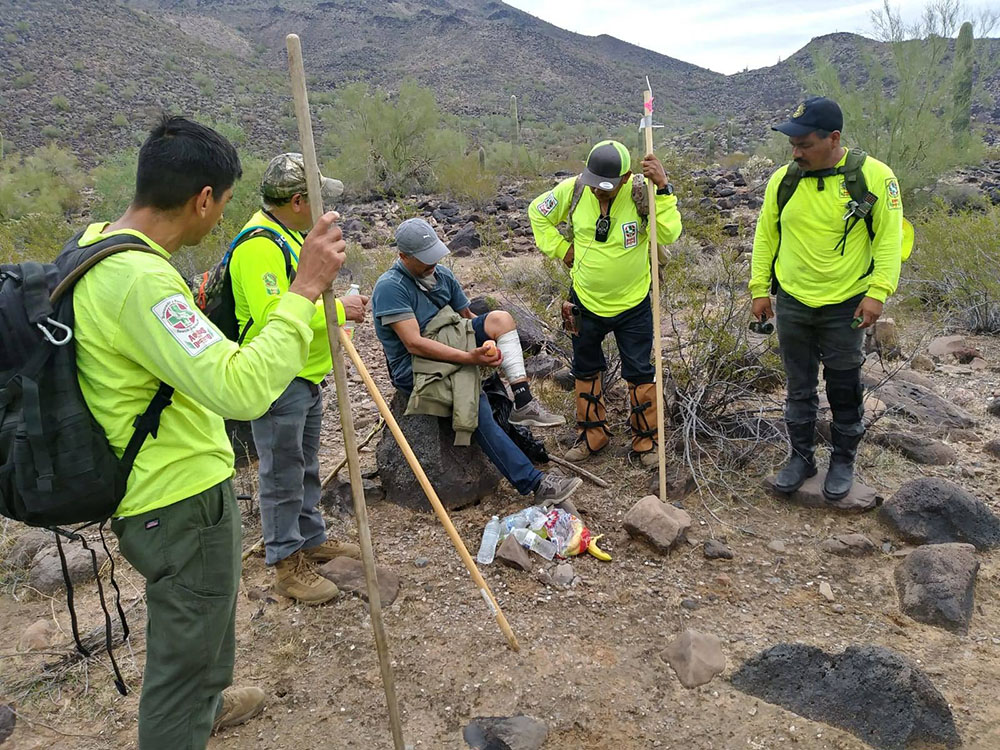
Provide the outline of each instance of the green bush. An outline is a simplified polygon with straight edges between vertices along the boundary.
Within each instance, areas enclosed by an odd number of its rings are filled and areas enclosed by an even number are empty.
[[[973,332],[1000,333],[1000,206],[983,207],[955,212],[942,202],[917,214],[914,219],[916,242],[913,254],[902,270],[902,294],[937,313],[945,313],[958,325]]]
[[[123,128],[128,126],[128,120],[125,114],[121,112],[116,113],[112,119],[112,126],[119,128]]]
[[[29,87],[35,80],[36,76],[34,72],[27,71],[14,78],[12,84],[15,89],[23,89]]]
[[[70,109],[70,102],[64,95],[56,95],[51,100],[51,105],[57,110],[64,113]]]
[[[79,210],[82,205],[82,192],[88,183],[87,175],[81,170],[74,155],[55,145],[48,145],[38,149],[27,159],[17,155],[7,155],[0,164],[0,222],[22,218],[30,214],[60,219],[65,215]]]
[[[437,180],[436,187],[455,199],[467,201],[481,207],[492,201],[497,192],[497,178],[488,172],[484,173],[480,171],[478,154],[463,156],[456,154],[441,161],[436,170]]]
[[[211,96],[215,90],[215,84],[214,80],[210,75],[198,72],[193,77],[194,83],[197,85],[201,93],[205,96]]]
[[[59,138],[61,135],[61,131],[59,127],[55,125],[50,125],[43,126],[41,133],[44,137],[51,140]]]

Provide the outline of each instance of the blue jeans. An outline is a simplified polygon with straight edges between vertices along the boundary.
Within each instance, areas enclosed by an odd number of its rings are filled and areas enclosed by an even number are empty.
[[[514,443],[504,430],[495,422],[487,396],[481,392],[479,397],[478,426],[472,435],[491,462],[521,495],[527,495],[533,492],[541,482],[543,475]],[[477,346],[481,346],[489,338],[485,330],[486,315],[481,315],[472,320]],[[408,382],[395,384],[397,389],[409,392],[412,388],[412,379]]]

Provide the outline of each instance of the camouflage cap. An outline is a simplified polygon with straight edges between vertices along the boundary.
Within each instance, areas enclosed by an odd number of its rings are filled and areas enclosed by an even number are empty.
[[[265,199],[286,200],[298,193],[307,195],[307,183],[303,157],[301,153],[284,153],[272,158],[264,173],[260,189],[262,195]],[[331,201],[340,196],[344,190],[344,184],[339,180],[321,176],[321,192],[324,203]]]

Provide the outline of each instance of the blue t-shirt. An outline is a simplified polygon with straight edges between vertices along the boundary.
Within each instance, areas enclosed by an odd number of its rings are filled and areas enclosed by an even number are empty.
[[[411,312],[416,319],[422,334],[426,326],[443,307],[449,305],[457,312],[469,307],[469,301],[450,269],[441,265],[435,267],[436,285],[429,293],[420,288],[413,276],[398,259],[395,264],[379,278],[375,285],[371,300],[375,329],[386,356],[391,380],[396,388],[412,391],[413,383],[411,357],[404,344],[389,324],[383,323],[383,319]]]

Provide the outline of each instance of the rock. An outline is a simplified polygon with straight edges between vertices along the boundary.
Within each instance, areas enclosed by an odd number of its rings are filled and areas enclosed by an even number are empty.
[[[948,336],[935,338],[928,347],[928,354],[933,357],[940,358],[944,358],[949,356],[960,350],[968,348],[968,344],[964,336],[958,335]]]
[[[334,582],[341,591],[360,594],[363,599],[368,600],[363,563],[356,559],[345,557],[337,557],[317,568],[317,572],[326,578]],[[376,576],[381,604],[385,607],[390,606],[398,596],[400,584],[399,577],[392,571],[385,567],[376,565]]]
[[[989,369],[989,365],[988,361],[978,356],[973,358],[969,364],[971,369],[975,372],[984,371]]]
[[[1000,438],[995,438],[984,446],[984,451],[989,454],[996,458],[1000,458]]]
[[[445,508],[452,509],[468,506],[491,494],[499,483],[501,477],[474,440],[470,447],[454,446],[454,434],[449,420],[425,415],[404,416],[407,398],[398,391],[391,401],[391,410],[421,465]],[[377,463],[386,501],[411,509],[431,512],[431,507],[391,433],[387,430],[382,433],[376,451]]]
[[[767,545],[767,549],[778,554],[785,554],[787,550],[786,546],[783,541],[779,540],[773,540]]]
[[[43,594],[49,595],[64,589],[64,578],[57,547],[43,547],[32,560],[29,572],[29,585]],[[86,550],[77,542],[63,544],[67,567],[71,581],[74,585],[94,580],[95,574],[91,553]],[[97,565],[98,571],[108,557],[102,548],[90,545],[97,555]]]
[[[764,478],[763,485],[766,490],[777,497],[805,507],[816,508],[833,509],[856,512],[871,510],[881,503],[882,499],[876,490],[863,484],[856,479],[848,496],[837,502],[828,501],[822,493],[822,489],[826,474],[826,470],[820,470],[817,475],[809,479],[795,492],[789,495],[777,491],[775,487],[775,476]]]
[[[901,609],[904,614],[922,623],[937,626],[962,635],[967,634],[973,611],[975,585],[979,564],[975,556],[975,548],[969,544],[936,544],[922,546],[911,552],[895,570],[895,581]]]
[[[671,666],[683,686],[689,689],[706,684],[725,669],[726,661],[722,649],[721,640],[716,636],[689,629],[687,629],[661,653],[661,658]]]
[[[827,601],[832,603],[836,600],[831,586],[826,580],[820,583],[818,588],[819,594]]]
[[[910,363],[910,367],[914,370],[928,372],[933,372],[935,369],[935,363],[928,355],[919,354],[914,356]]]
[[[789,710],[810,720],[823,722],[850,732],[877,750],[904,750],[917,747],[957,748],[962,745],[952,714],[945,699],[917,666],[898,652],[876,646],[851,646],[840,654],[831,655],[809,645],[784,643],[770,648],[747,661],[730,680],[738,690]]]
[[[697,600],[689,598],[685,598],[681,600],[680,605],[681,607],[690,611],[697,610],[701,605]]]
[[[472,750],[539,750],[547,739],[548,733],[546,725],[537,719],[523,715],[510,717],[481,717],[473,719],[463,730],[463,738]]]
[[[451,240],[448,244],[449,249],[457,256],[459,256],[471,254],[471,250],[478,248],[483,244],[480,236],[474,223],[470,222],[465,225]]]
[[[954,483],[941,478],[925,477],[906,482],[880,509],[878,518],[906,541],[915,544],[937,544],[953,542],[971,543],[980,551],[1000,546],[1000,520],[983,502]]]
[[[877,551],[876,545],[866,536],[862,534],[844,534],[825,539],[819,547],[826,553],[845,557],[861,557],[873,554]]]
[[[364,224],[359,218],[349,218],[340,225],[344,235],[360,235],[364,229]]]
[[[22,534],[17,540],[6,557],[5,564],[12,568],[26,568],[42,549],[50,546],[55,547],[55,537],[53,532],[40,529],[29,529],[26,533]]]
[[[342,515],[353,515],[354,511],[352,487],[349,481],[342,480],[338,476],[331,480],[323,490],[320,499],[320,505],[324,508]],[[380,481],[367,478],[363,478],[363,488],[366,504],[370,506],[386,498]],[[347,473],[346,467],[342,472]]]
[[[977,426],[977,421],[964,410],[939,396],[927,387],[911,380],[917,373],[901,369],[892,380],[879,384],[883,379],[877,374],[864,370],[861,378],[867,389],[878,388],[875,395],[888,406],[890,415],[903,417],[909,421],[941,427],[969,428]]]
[[[575,377],[569,368],[564,368],[553,373],[551,377],[552,382],[565,391],[573,391],[575,388]]]
[[[647,542],[657,551],[664,554],[686,539],[686,533],[691,525],[691,518],[685,511],[663,503],[655,495],[649,495],[637,502],[624,516],[624,527],[631,537]]]
[[[413,564],[415,568],[422,569],[428,567],[430,563],[429,559],[425,557],[419,557],[414,560]]]
[[[516,301],[506,299],[501,302],[491,297],[482,296],[471,299],[470,304],[470,311],[478,315],[501,309],[508,311],[515,319],[523,352],[527,355],[537,355],[547,342],[547,336],[538,319],[532,312]]]
[[[876,345],[880,351],[887,352],[898,350],[899,346],[899,340],[898,333],[895,322],[892,318],[883,318],[876,321],[873,336]]]
[[[1000,417],[1000,398],[994,398],[987,406],[986,410],[989,415],[996,417]]]
[[[10,705],[0,704],[0,744],[3,744],[13,733],[16,726],[16,715]]]
[[[529,571],[533,568],[529,553],[517,540],[513,535],[509,535],[504,539],[496,553],[495,557],[496,561],[508,567],[522,571]]]
[[[733,559],[734,555],[731,549],[726,545],[721,542],[714,539],[707,539],[704,544],[704,557],[707,559],[724,559],[728,560]]]
[[[558,564],[551,574],[551,579],[554,586],[566,588],[570,586],[574,579],[575,575],[573,567],[570,563],[566,562]]]
[[[529,378],[543,378],[559,370],[564,367],[563,363],[553,357],[544,354],[540,354],[525,360],[525,367],[526,373]]]
[[[973,347],[965,347],[953,351],[952,355],[960,364],[967,365],[971,365],[974,360],[982,358],[982,353],[977,349]]]
[[[59,631],[52,619],[42,619],[35,622],[24,630],[18,642],[16,650],[20,652],[46,650],[56,643],[59,636]]]
[[[958,458],[957,452],[950,446],[938,440],[898,431],[892,431],[884,433],[873,432],[868,435],[869,439],[876,445],[897,450],[910,460],[916,463],[926,465],[949,465],[955,463]]]

